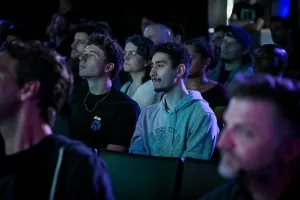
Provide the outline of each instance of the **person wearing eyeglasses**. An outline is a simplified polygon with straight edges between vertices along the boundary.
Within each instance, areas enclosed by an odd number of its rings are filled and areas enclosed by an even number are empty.
[[[154,90],[153,83],[150,76],[151,66],[151,60],[152,56],[151,53],[154,47],[154,43],[149,39],[143,36],[137,35],[128,38],[126,42],[125,48],[124,61],[124,71],[129,73],[131,77],[131,81],[127,82],[121,87],[121,91],[125,93],[139,104],[140,108],[142,109],[147,106],[151,105],[160,101],[161,93],[156,93]]]

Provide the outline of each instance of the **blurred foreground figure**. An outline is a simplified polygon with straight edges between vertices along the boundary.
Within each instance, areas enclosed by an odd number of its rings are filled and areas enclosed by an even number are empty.
[[[57,113],[68,98],[73,79],[71,74],[67,67],[58,54],[51,52],[35,42],[34,46],[15,41],[5,43],[0,54],[0,130],[5,142],[5,156],[1,159],[0,172],[0,199],[4,200],[9,199],[114,199],[112,195],[109,179],[102,162],[92,151],[80,142],[74,142],[62,136],[53,136],[50,127]]]
[[[296,82],[279,76],[273,76],[266,74],[260,74],[258,75],[237,75],[234,80],[232,86],[229,91],[231,98],[230,103],[224,115],[224,119],[226,126],[219,139],[217,146],[220,150],[221,154],[221,160],[219,164],[219,173],[226,178],[235,180],[203,198],[205,200],[211,199],[224,200],[248,199],[259,200],[276,200],[299,199],[299,188],[300,178],[299,173],[300,159],[300,128],[299,124],[300,102],[300,82]]]

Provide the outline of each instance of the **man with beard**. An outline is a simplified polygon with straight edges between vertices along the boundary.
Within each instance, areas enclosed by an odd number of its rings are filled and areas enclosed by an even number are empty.
[[[228,29],[225,35],[221,48],[221,59],[217,67],[210,72],[208,78],[215,80],[227,86],[228,86],[235,75],[239,72],[246,72],[253,73],[252,62],[252,57],[250,52],[250,48],[251,40],[250,36],[245,29],[240,27],[234,26],[228,26]]]
[[[300,178],[299,174],[300,160],[300,128],[299,124],[300,102],[300,83],[286,78],[266,74],[252,75],[240,74],[235,78],[229,92],[231,97],[230,103],[224,116],[226,126],[219,139],[217,146],[220,150],[221,154],[221,160],[219,164],[219,173],[224,177],[230,179],[237,179],[232,183],[225,185],[203,198],[203,200],[234,200],[238,199],[261,200],[276,200],[299,199],[299,188]]]
[[[155,92],[164,92],[164,96],[160,102],[144,108],[138,120],[130,148],[131,153],[146,155],[168,157],[176,157],[191,158],[207,160],[211,158],[219,132],[216,117],[214,113],[198,91],[188,91],[185,86],[185,81],[189,73],[192,57],[188,50],[183,44],[175,42],[166,42],[159,45],[154,49],[154,53],[152,59],[152,69],[150,73],[153,83]]]

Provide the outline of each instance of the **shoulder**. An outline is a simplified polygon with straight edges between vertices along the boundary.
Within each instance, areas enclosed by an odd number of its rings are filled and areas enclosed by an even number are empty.
[[[83,82],[75,85],[74,86],[72,90],[71,99],[73,101],[80,100],[85,98],[89,90],[87,83],[84,80]]]
[[[113,90],[113,97],[112,102],[118,104],[122,105],[122,106],[126,105],[131,106],[138,106],[138,105],[134,100],[124,93],[120,91],[116,90]]]
[[[73,155],[77,157],[78,158],[82,158],[92,156],[96,155],[95,154],[92,150],[92,149],[88,147],[83,143],[79,141],[73,140],[61,135],[52,135],[53,138],[59,148],[59,149],[63,148],[65,153],[69,154],[67,155],[69,156]]]
[[[214,88],[216,91],[218,93],[224,95],[222,94],[227,94],[227,90],[225,86],[223,84],[219,83],[217,83],[217,84]]]
[[[212,109],[210,107],[207,101],[203,99],[201,99],[197,101],[194,101],[191,105],[190,111],[192,115],[196,115],[200,116],[198,118],[200,117],[208,114],[209,116],[210,114],[214,115],[214,113]]]
[[[72,176],[79,170],[89,170],[92,174],[96,169],[97,171],[98,169],[99,173],[104,173],[105,169],[104,161],[102,160],[92,148],[90,148],[83,143],[82,142],[69,139],[63,136],[56,136],[56,141],[58,144],[59,148],[58,150],[62,157],[63,161],[63,162],[62,166],[65,172]],[[63,148],[63,154],[60,152]]]
[[[127,82],[121,87],[120,91],[125,93],[129,86],[130,86],[131,82]]]
[[[116,108],[117,111],[122,117],[130,115],[130,116],[135,115],[139,115],[140,113],[140,108],[137,102],[132,99],[127,95],[124,93],[120,91],[114,90],[113,93],[112,98],[111,96],[109,104]]]
[[[147,106],[141,110],[143,111],[141,112],[148,113],[152,113],[160,110],[161,108],[161,102],[161,101],[154,104]]]
[[[238,186],[235,181],[231,181],[225,184],[220,186],[213,191],[208,193],[203,197],[199,200],[220,200],[235,199],[238,191]]]
[[[161,102],[160,102],[144,107],[141,111],[141,112],[140,116],[143,117],[150,118],[154,118],[161,109]]]

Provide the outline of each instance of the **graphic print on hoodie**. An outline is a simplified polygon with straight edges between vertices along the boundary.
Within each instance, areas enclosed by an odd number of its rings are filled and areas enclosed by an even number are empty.
[[[216,117],[214,113],[198,91],[189,91],[189,93],[177,102],[176,106],[171,110],[166,110],[165,101],[165,97],[158,103],[144,108],[141,113],[137,123],[133,138],[132,138],[129,153],[155,156],[170,157],[177,157],[201,159],[206,160],[210,159],[215,147],[216,142],[219,134],[219,130]]]

